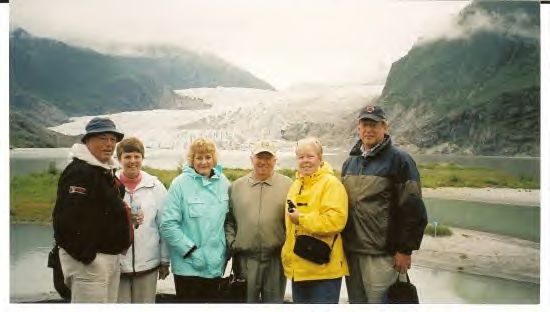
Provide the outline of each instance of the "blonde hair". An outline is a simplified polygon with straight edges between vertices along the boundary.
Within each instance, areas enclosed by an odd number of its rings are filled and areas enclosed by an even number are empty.
[[[214,165],[217,165],[218,157],[216,148],[215,144],[212,140],[201,138],[197,138],[199,139],[194,140],[191,145],[188,151],[187,157],[187,161],[189,166],[193,167],[193,161],[196,154],[212,154],[213,159],[214,161]]]
[[[141,154],[143,159],[144,157],[144,147],[143,143],[137,138],[135,137],[132,137],[124,139],[123,140],[119,142],[116,148],[116,154],[118,159],[120,160],[122,153],[126,153],[137,152]]]
[[[318,156],[322,159],[323,157],[323,149],[320,140],[314,137],[308,137],[297,141],[296,150],[296,155],[298,155],[298,152],[304,149],[304,147],[309,146],[313,146]]]

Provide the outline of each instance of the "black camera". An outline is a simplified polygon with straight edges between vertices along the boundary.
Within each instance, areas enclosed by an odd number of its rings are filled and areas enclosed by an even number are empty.
[[[289,199],[287,199],[288,208],[288,212],[290,213],[294,212],[295,208],[296,210],[296,205]]]

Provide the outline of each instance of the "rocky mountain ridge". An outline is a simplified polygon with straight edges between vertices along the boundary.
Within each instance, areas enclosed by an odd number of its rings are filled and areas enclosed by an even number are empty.
[[[196,99],[186,99],[174,93],[175,89],[224,86],[229,87],[245,87],[273,90],[272,86],[249,73],[211,55],[199,54],[181,49],[159,48],[151,47],[140,55],[110,55],[47,38],[36,37],[19,28],[10,32],[10,147],[55,146],[59,140],[52,141],[46,127],[55,125],[67,120],[69,116],[93,115],[126,111],[145,110],[161,108],[180,109],[209,108]],[[65,136],[60,142],[71,141]]]
[[[392,132],[399,142],[410,150],[427,153],[440,153],[519,156],[538,156],[540,152],[540,30],[539,3],[531,1],[474,1],[463,10],[456,21],[459,34],[451,38],[441,38],[417,44],[403,57],[393,64],[378,103],[387,108],[392,124]]]

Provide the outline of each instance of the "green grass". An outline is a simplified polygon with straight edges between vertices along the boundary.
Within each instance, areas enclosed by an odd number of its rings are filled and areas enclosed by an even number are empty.
[[[450,163],[441,163],[437,164],[422,164],[418,166],[421,177],[422,186],[430,188],[441,187],[490,187],[517,188],[536,189],[540,188],[540,183],[532,179],[521,176],[520,177],[509,174],[498,170],[478,167],[465,167]]]
[[[47,223],[51,222],[51,215],[56,196],[57,182],[59,178],[59,172],[50,167],[46,172],[11,178],[10,184],[10,214],[11,222],[30,222]],[[445,186],[456,187],[502,187],[536,189],[540,188],[539,183],[529,178],[513,176],[497,170],[482,168],[463,167],[453,164],[426,164],[419,166],[423,187],[441,187]],[[180,173],[180,169],[172,170],[163,170],[144,167],[145,171],[158,177],[164,185],[168,188],[172,180]],[[249,173],[252,169],[226,168],[223,172],[231,182]],[[295,179],[295,169],[280,169],[278,172],[291,178]],[[336,177],[340,177],[340,172],[335,172]]]
[[[147,172],[153,175],[158,177],[160,181],[164,184],[166,188],[169,188],[172,180],[181,173],[181,168],[174,170],[167,170],[157,169],[146,167],[141,168]],[[224,175],[232,182],[241,177],[249,173],[252,169],[230,168],[224,168],[223,171]],[[294,180],[296,170],[292,169],[281,169],[276,171]]]
[[[247,174],[252,170],[250,169],[230,168],[225,168],[224,167],[223,172],[228,179],[232,182],[241,177]]]
[[[59,177],[58,173],[53,174],[47,172],[43,173],[33,174],[26,176],[12,178],[10,184],[10,217],[12,222],[51,222],[51,215],[56,196],[57,184]]]
[[[251,169],[229,168],[223,170],[223,172],[230,181],[232,182],[241,177],[247,174],[253,170]],[[276,170],[277,172],[290,178],[293,179],[295,178],[295,174],[296,170],[292,169],[279,169],[281,170]]]
[[[180,170],[167,170],[157,169],[146,167],[142,167],[142,170],[146,171],[148,173],[157,177],[163,183],[166,188],[168,188],[172,180],[180,174]]]

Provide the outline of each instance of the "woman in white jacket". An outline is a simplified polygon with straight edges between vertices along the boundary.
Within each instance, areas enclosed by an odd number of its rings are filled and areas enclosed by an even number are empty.
[[[129,138],[121,141],[118,145],[116,151],[119,162],[123,169],[116,174],[125,187],[125,194],[124,199],[132,208],[133,217],[135,217],[134,242],[130,249],[121,258],[121,274],[118,298],[119,303],[155,303],[157,278],[164,279],[169,273],[169,254],[168,249],[159,233],[160,220],[167,192],[163,184],[155,177],[141,170],[144,154],[144,146],[138,138]]]

